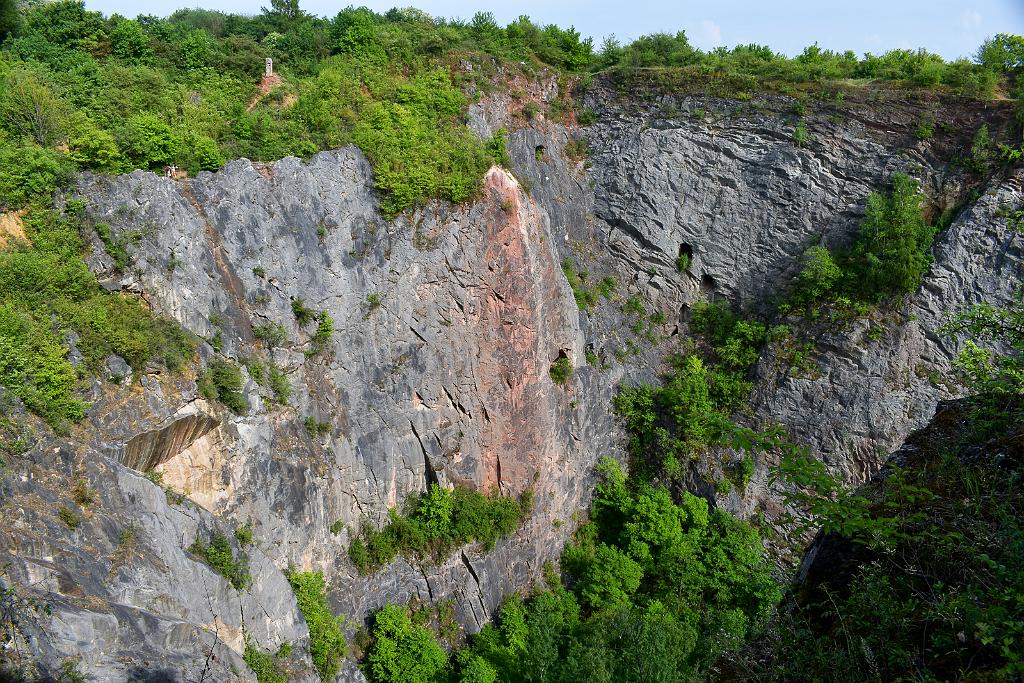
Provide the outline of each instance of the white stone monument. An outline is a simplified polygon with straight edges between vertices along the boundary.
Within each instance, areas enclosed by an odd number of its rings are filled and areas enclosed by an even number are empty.
[[[265,76],[269,77],[273,75],[273,62],[272,58],[267,57],[265,60]]]

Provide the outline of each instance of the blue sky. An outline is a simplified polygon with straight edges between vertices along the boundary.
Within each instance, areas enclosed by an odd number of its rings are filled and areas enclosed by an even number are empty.
[[[623,42],[649,32],[685,30],[692,44],[702,48],[756,42],[791,55],[799,53],[805,45],[816,41],[824,48],[878,53],[893,48],[925,48],[949,58],[971,55],[984,38],[1000,32],[1024,34],[1024,0],[863,0],[838,2],[834,0],[725,0],[698,2],[681,0],[514,0],[500,3],[449,0],[361,0],[352,1],[382,12],[393,6],[415,6],[436,16],[469,18],[478,10],[492,11],[503,25],[524,13],[539,23],[576,27],[582,34],[593,36],[597,47],[605,35],[614,34]],[[261,0],[85,0],[88,8],[106,13],[166,15],[181,7],[201,7],[241,13],[259,13]],[[331,16],[350,3],[325,0],[303,0],[302,7],[313,14]]]

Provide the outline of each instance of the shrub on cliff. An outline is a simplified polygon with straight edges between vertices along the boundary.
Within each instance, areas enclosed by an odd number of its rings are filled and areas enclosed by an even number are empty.
[[[912,292],[917,288],[932,260],[930,248],[937,230],[925,222],[922,211],[924,197],[916,181],[903,174],[896,174],[892,181],[892,192],[887,194],[873,193],[868,197],[865,217],[849,260],[849,269],[852,281],[857,282],[856,288],[863,296],[873,299]]]
[[[367,656],[367,663],[371,680],[381,683],[432,683],[443,680],[448,664],[448,656],[427,629],[413,623],[404,609],[395,605],[388,605],[377,613],[372,633],[375,642]]]
[[[240,369],[232,363],[223,359],[215,358],[210,363],[206,371],[201,374],[198,380],[199,390],[204,397],[210,400],[218,400],[236,414],[244,414],[250,407],[241,391],[243,386],[243,380]]]
[[[396,509],[389,510],[389,522],[379,531],[369,522],[364,522],[361,535],[353,540],[349,549],[349,556],[361,573],[367,573],[388,564],[400,553],[423,558],[440,559],[459,546],[475,541],[486,549],[492,548],[499,538],[512,533],[532,510],[532,491],[528,489],[517,499],[501,495],[488,495],[462,487],[449,490],[433,484],[428,492],[410,498],[407,504],[408,514],[402,515]]]
[[[249,572],[248,559],[245,554],[241,553],[236,557],[227,536],[218,532],[214,532],[208,544],[198,537],[189,548],[189,552],[199,556],[213,569],[228,580],[235,589],[242,590],[248,588],[251,582],[251,576]]]
[[[122,356],[138,374],[151,362],[158,361],[175,370],[191,359],[196,346],[192,336],[171,321],[152,315],[137,298],[103,291],[80,257],[84,247],[81,236],[84,231],[77,218],[78,205],[71,202],[67,212],[34,209],[24,216],[24,228],[29,241],[12,244],[0,251],[0,342],[7,350],[0,362],[0,384],[23,400],[28,408],[56,426],[81,418],[85,403],[74,397],[80,372],[98,372],[111,354]],[[73,333],[83,362],[77,371],[67,359],[67,336]]]
[[[322,573],[318,572],[300,572],[288,571],[287,577],[295,595],[298,608],[302,613],[310,632],[310,655],[322,681],[332,681],[340,668],[341,661],[347,653],[347,643],[341,627],[342,619],[334,615],[327,600],[326,587]]]

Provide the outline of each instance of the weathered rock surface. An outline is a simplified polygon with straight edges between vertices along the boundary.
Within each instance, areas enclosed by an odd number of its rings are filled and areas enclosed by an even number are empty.
[[[432,202],[389,222],[376,210],[370,166],[354,147],[265,165],[240,160],[182,183],[140,172],[116,178],[85,176],[77,187],[93,219],[111,224],[115,236],[141,229],[129,273],[117,275],[97,239],[89,263],[109,289],[139,293],[151,306],[211,342],[199,350],[205,363],[220,351],[244,367],[254,359],[281,367],[291,388],[288,405],[277,405],[270,390],[245,372],[248,411],[238,416],[200,397],[193,375],[171,376],[110,362],[111,381],[95,384],[88,419],[68,437],[46,436],[24,455],[19,476],[5,479],[0,554],[9,565],[4,582],[56,606],[53,617],[40,616],[25,647],[52,668],[71,655],[98,680],[126,680],[137,671],[165,671],[170,680],[251,680],[240,658],[247,637],[266,650],[292,641],[296,675],[310,677],[306,629],[282,572],[288,566],[325,572],[334,608],[356,623],[387,602],[455,600],[457,618],[467,631],[477,631],[509,593],[526,590],[558,552],[590,495],[593,466],[601,455],[623,456],[609,402],[619,381],[653,380],[663,358],[685,335],[688,309],[696,300],[721,299],[756,310],[785,288],[809,245],[847,245],[856,233],[865,197],[901,170],[921,179],[939,211],[965,198],[970,180],[941,161],[942,142],[918,144],[910,132],[920,105],[891,106],[883,118],[870,106],[850,107],[838,123],[826,110],[807,118],[812,138],[805,148],[794,147],[785,97],[755,107],[705,96],[623,104],[599,88],[587,98],[598,122],[582,131],[539,118],[509,136],[512,172],[491,169],[479,200],[461,207]],[[951,311],[977,301],[1006,302],[1021,274],[1020,239],[998,215],[1021,204],[1020,177],[992,185],[936,242],[935,262],[920,292],[886,315],[816,332],[818,372],[794,375],[771,349],[757,367],[752,421],[780,423],[853,482],[860,481],[955,388],[933,380],[949,366],[956,347],[935,332]],[[362,524],[382,524],[388,509],[435,482],[514,494],[533,486],[536,508],[522,529],[487,553],[468,547],[435,566],[419,566],[401,558],[373,576],[359,577],[345,554],[352,534]],[[198,536],[253,525],[252,587],[239,591],[186,550]],[[717,501],[743,514],[780,512],[777,493],[767,485],[767,462],[759,462],[752,486]],[[561,265],[568,256],[587,283],[614,276],[617,293],[584,314],[579,311]],[[471,109],[471,127],[483,136],[514,124],[517,102],[507,98]],[[56,518],[78,477],[98,493],[75,531]],[[312,341],[317,322],[299,326],[291,307],[297,301],[334,321],[330,345],[318,354]],[[730,454],[722,452],[698,464],[693,488],[708,493]],[[578,367],[568,388],[553,384],[548,368],[563,353]],[[633,296],[665,320],[654,324],[622,308]],[[259,328],[282,325],[288,339],[269,349]],[[567,144],[582,134],[591,146],[588,160],[567,154]],[[139,473],[153,468],[183,497],[169,495]],[[1003,114],[961,111],[964,127]],[[119,550],[124,529],[136,529],[133,550]],[[303,426],[308,418],[329,427],[316,438]],[[551,99],[557,89],[540,84],[531,96]],[[693,256],[685,273],[674,265],[681,251]],[[338,680],[360,680],[358,669],[348,664]]]

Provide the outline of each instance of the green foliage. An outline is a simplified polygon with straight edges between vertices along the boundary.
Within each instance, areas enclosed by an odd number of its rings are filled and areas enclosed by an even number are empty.
[[[114,136],[109,132],[100,128],[92,119],[84,115],[73,117],[69,124],[67,159],[82,167],[101,172],[116,173],[123,167],[124,162]]]
[[[143,113],[130,117],[120,132],[120,146],[125,157],[134,167],[153,170],[177,161],[176,154],[181,143],[181,138],[170,126],[154,114]]]
[[[330,422],[323,422],[318,420],[312,416],[307,416],[304,421],[304,425],[311,438],[316,439],[330,434],[332,430],[332,426]]]
[[[793,142],[796,147],[804,147],[809,142],[810,137],[804,122],[800,121],[795,127],[793,133]]]
[[[72,531],[76,530],[81,523],[81,517],[78,513],[63,505],[58,511],[58,518]]]
[[[780,308],[780,312],[789,313],[796,307],[816,316],[818,305],[828,302],[838,308],[846,308],[858,313],[869,310],[872,304],[916,290],[931,263],[931,247],[937,228],[926,224],[921,210],[924,197],[916,181],[903,174],[896,174],[892,180],[892,191],[888,194],[872,193],[867,199],[865,216],[853,247],[847,251],[833,252],[821,246],[810,247],[804,255],[804,266],[787,301]]]
[[[0,0],[0,45],[6,38],[17,34],[21,27],[21,18],[18,11],[18,5],[16,0]]]
[[[586,271],[577,270],[575,260],[571,257],[566,257],[561,264],[562,270],[566,277],[578,306],[582,310],[587,310],[599,303],[599,296],[609,300],[614,293],[617,286],[615,278],[609,276],[604,278],[595,284],[590,284],[590,274]]]
[[[28,139],[36,145],[46,148],[59,141],[64,132],[69,111],[67,105],[55,94],[46,79],[44,73],[37,69],[26,66],[9,70],[0,81],[5,86],[0,98],[0,121],[5,129],[12,133]]]
[[[361,573],[368,573],[389,563],[400,553],[408,556],[441,559],[458,547],[475,541],[488,550],[492,548],[499,538],[514,532],[532,509],[532,491],[528,490],[518,499],[500,495],[490,496],[460,487],[448,491],[434,483],[428,492],[410,498],[407,504],[407,514],[401,516],[394,508],[390,511],[388,524],[380,531],[367,522],[363,524],[362,535],[354,539],[349,549],[349,556]]]
[[[322,573],[318,572],[289,572],[288,578],[296,598],[298,607],[306,621],[310,632],[310,655],[322,681],[331,681],[340,668],[341,662],[347,651],[347,645],[343,631],[341,618],[334,615],[327,600],[326,587]]]
[[[236,539],[242,547],[253,543],[253,527],[251,523],[248,523],[235,529],[234,534]]]
[[[969,155],[964,161],[965,167],[974,172],[979,174],[986,171],[995,159],[995,146],[991,138],[987,124],[983,124],[978,130],[974,137],[969,151]]]
[[[325,352],[329,347],[334,328],[333,320],[326,311],[321,311],[318,317],[318,323],[316,331],[311,341],[311,347],[307,355],[314,356],[319,355]]]
[[[276,348],[282,346],[287,340],[287,331],[281,324],[274,322],[269,322],[264,324],[253,326],[253,333],[255,338],[265,343],[268,348]]]
[[[244,553],[240,553],[236,559],[228,537],[218,532],[214,532],[208,544],[198,538],[194,542],[189,548],[189,552],[199,556],[214,570],[229,581],[234,588],[241,590],[247,589],[251,582],[251,576],[249,572],[248,559]]]
[[[826,248],[820,245],[809,248],[804,255],[804,266],[799,276],[790,300],[791,305],[806,306],[811,306],[834,294],[843,283],[845,274],[832,253]]]
[[[275,365],[271,364],[268,371],[268,381],[275,401],[280,405],[287,405],[291,394],[291,387],[287,375],[279,368]]]
[[[198,379],[200,393],[209,400],[218,400],[236,414],[243,414],[248,411],[249,406],[242,392],[243,381],[240,369],[229,361],[219,358],[211,360],[207,369]]]
[[[175,370],[192,358],[196,344],[189,334],[170,321],[153,316],[135,297],[104,292],[79,256],[85,249],[80,236],[82,229],[75,215],[33,208],[24,218],[26,232],[32,243],[13,244],[0,251],[0,382],[29,408],[56,427],[82,418],[85,404],[73,396],[80,372],[98,372],[110,354],[120,355],[139,373],[152,361],[159,361]],[[65,337],[72,332],[78,337],[75,345],[85,360],[78,370],[66,359]]]
[[[747,664],[763,680],[824,679],[840,681],[885,680],[1014,680],[1024,668],[1024,655],[1018,646],[1024,636],[1024,608],[1018,599],[1024,589],[1024,574],[1019,561],[1024,534],[1021,518],[1021,462],[992,456],[1013,438],[1020,439],[1020,402],[1002,404],[1018,417],[996,428],[968,412],[952,417],[948,411],[931,429],[945,430],[936,437],[920,441],[906,469],[890,465],[884,478],[853,494],[822,474],[788,464],[784,475],[789,481],[809,484],[815,496],[809,511],[825,524],[826,533],[848,536],[856,545],[846,551],[839,536],[828,537],[843,559],[788,599],[759,651],[770,654]]]
[[[18,208],[32,202],[43,202],[51,199],[59,187],[71,178],[71,167],[58,152],[32,145],[17,147],[0,146],[0,206],[11,208]]]
[[[85,403],[74,396],[77,374],[66,358],[66,349],[49,325],[37,320],[28,312],[20,310],[10,303],[4,303],[0,308],[0,384],[22,401],[28,409],[42,417],[51,425],[58,426],[81,419],[84,415]]]
[[[374,644],[367,656],[368,672],[372,681],[376,683],[430,683],[443,680],[448,666],[448,657],[429,631],[421,626],[414,624],[404,609],[390,604],[377,613],[373,630]]]
[[[849,260],[850,276],[859,283],[858,289],[865,298],[873,299],[911,292],[917,288],[932,259],[930,249],[936,230],[925,223],[922,212],[923,195],[917,182],[902,174],[896,174],[892,181],[893,190],[889,196],[873,193],[868,197],[865,217]]]
[[[115,271],[122,274],[130,264],[130,257],[124,240],[115,239],[110,227],[107,223],[94,223],[94,229],[103,244],[108,254],[114,262]]]
[[[304,327],[316,317],[314,310],[306,306],[304,301],[301,297],[297,297],[291,300],[291,308],[296,321],[300,327]]]
[[[247,641],[243,659],[255,676],[258,683],[287,683],[287,678],[282,672],[273,654],[260,649]]]
[[[553,381],[557,384],[565,385],[569,382],[573,374],[574,370],[572,363],[567,356],[561,356],[550,366],[550,375]]]
[[[935,123],[933,119],[929,117],[924,117],[919,122],[915,130],[915,136],[920,140],[930,140],[934,135],[934,131]]]
[[[675,261],[677,271],[681,273],[685,272],[689,269],[691,261],[691,257],[689,253],[684,252],[680,252]]]
[[[978,430],[1000,433],[1023,418],[1019,397],[1024,394],[1024,299],[1019,293],[1016,299],[1009,307],[1001,308],[980,304],[956,315],[942,330],[949,334],[961,334],[967,337],[955,363],[956,368],[974,394],[972,401],[976,409],[972,417]],[[983,348],[978,342],[986,342],[989,348]]]
[[[975,59],[984,66],[995,71],[1004,71],[1019,72],[1024,71],[1024,37],[1010,34],[1001,33],[985,41],[978,49]]]
[[[111,50],[114,55],[123,61],[130,64],[140,64],[148,62],[152,58],[153,54],[150,38],[140,24],[136,21],[121,19],[110,33]]]
[[[514,596],[502,607],[495,625],[487,625],[455,659],[460,680],[539,681],[632,681],[700,679],[719,655],[735,649],[762,629],[779,595],[757,535],[747,526],[718,511],[711,512],[704,500],[685,494],[681,503],[676,505],[666,490],[634,482],[631,486],[615,462],[605,461],[589,521],[581,527],[565,550],[561,567],[573,577],[572,592],[558,585],[557,576],[548,578],[549,589],[537,591],[526,601]]]
[[[633,467],[645,476],[681,477],[684,466],[710,446],[749,447],[750,434],[735,425],[730,416],[746,400],[751,388],[747,377],[767,338],[767,329],[763,324],[747,320],[719,305],[703,304],[694,307],[693,328],[702,334],[707,344],[698,352],[690,352],[669,358],[669,369],[658,386],[644,385],[621,388],[613,401],[614,409],[623,420],[629,439],[629,449]]]

